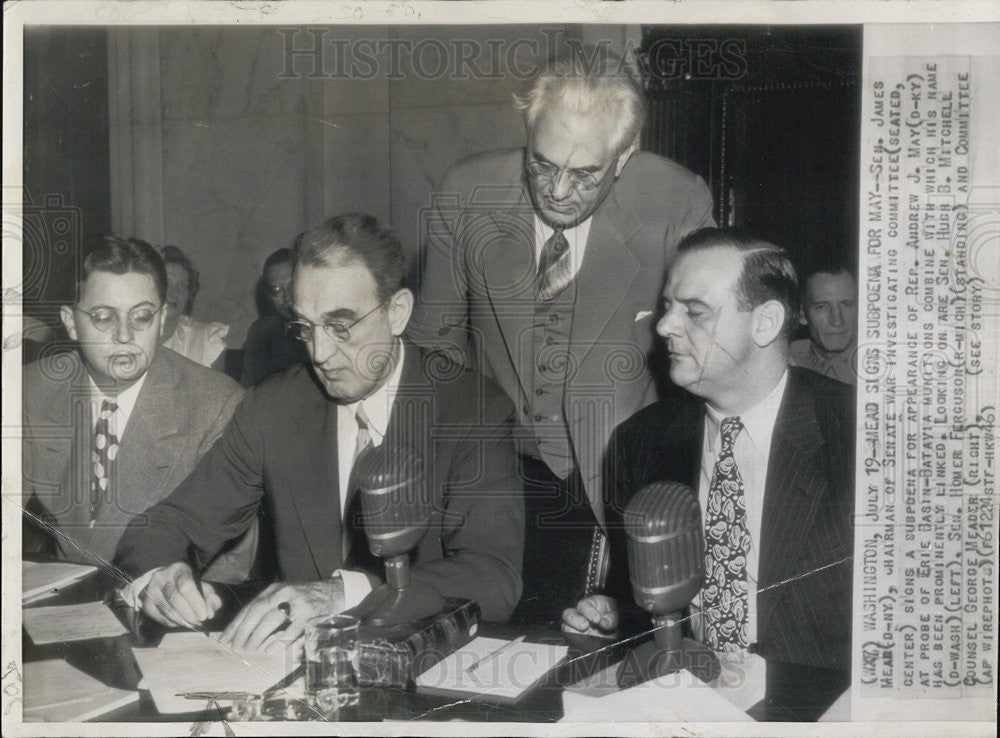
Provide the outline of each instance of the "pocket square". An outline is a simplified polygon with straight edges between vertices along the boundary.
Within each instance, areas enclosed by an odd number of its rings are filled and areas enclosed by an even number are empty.
[[[647,311],[638,311],[634,318],[634,322],[637,322],[646,318],[652,315],[652,311]]]

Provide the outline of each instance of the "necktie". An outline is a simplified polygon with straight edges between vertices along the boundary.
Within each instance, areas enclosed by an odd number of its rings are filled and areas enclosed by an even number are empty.
[[[354,454],[346,492],[347,496],[344,509],[343,542],[343,555],[345,562],[351,553],[354,544],[361,530],[360,519],[361,511],[359,490],[356,475],[356,463],[362,452],[372,444],[369,428],[369,419],[364,410],[363,405],[359,404],[355,416],[358,427]]]
[[[90,528],[94,527],[98,511],[102,503],[106,501],[107,489],[111,473],[110,467],[117,457],[119,445],[116,435],[110,431],[110,418],[117,409],[117,403],[107,400],[103,400],[95,427],[94,438],[94,445],[91,458],[93,466],[90,495],[91,508],[90,513]]]
[[[739,417],[726,417],[721,424],[721,447],[710,486],[705,517],[706,577],[701,592],[701,599],[704,618],[704,642],[715,651],[733,651],[748,647],[748,609],[747,558],[750,542],[746,519],[745,496],[743,482],[733,454],[735,441],[743,426]]]
[[[551,300],[564,290],[572,280],[570,259],[568,254],[569,244],[561,228],[556,228],[551,237],[544,243],[538,270],[538,295],[541,300],[547,301]]]

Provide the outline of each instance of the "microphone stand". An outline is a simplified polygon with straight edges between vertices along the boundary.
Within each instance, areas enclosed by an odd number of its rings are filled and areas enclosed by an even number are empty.
[[[682,613],[678,611],[652,617],[653,639],[646,641],[631,651],[618,669],[617,680],[620,688],[627,688],[686,669],[707,684],[719,676],[721,669],[717,656],[710,648],[689,638],[683,637],[682,628]]]
[[[410,583],[409,552],[386,558],[385,563],[387,584],[376,588],[354,610],[354,614],[368,624],[383,627],[413,622],[436,614],[444,607],[445,599],[430,587]]]

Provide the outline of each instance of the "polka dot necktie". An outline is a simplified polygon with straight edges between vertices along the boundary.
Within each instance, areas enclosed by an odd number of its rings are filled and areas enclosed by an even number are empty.
[[[572,280],[570,259],[568,255],[569,244],[561,228],[557,228],[544,245],[541,256],[538,269],[538,295],[541,300],[547,301],[551,300],[563,291]]]
[[[116,459],[119,448],[119,441],[115,434],[110,431],[110,419],[118,407],[116,403],[105,399],[102,403],[95,427],[94,440],[94,446],[91,457],[93,468],[91,487],[91,518],[90,527],[93,528],[96,520],[97,514],[102,504],[108,502],[108,487],[111,474],[111,466]]]
[[[743,426],[739,417],[726,417],[721,424],[721,447],[710,486],[705,517],[706,577],[701,592],[701,601],[704,620],[704,643],[714,650],[722,652],[745,649],[748,645],[748,601],[747,560],[750,544],[750,537],[746,520],[745,496],[743,482],[733,454],[735,441]]]

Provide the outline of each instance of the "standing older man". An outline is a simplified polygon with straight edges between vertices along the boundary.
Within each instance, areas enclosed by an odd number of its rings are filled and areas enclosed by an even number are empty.
[[[790,347],[790,363],[795,366],[801,366],[854,386],[857,381],[857,297],[854,276],[844,267],[839,265],[818,269],[806,279],[800,323],[808,328],[808,337],[793,342]]]
[[[158,345],[164,323],[168,281],[164,261],[152,246],[142,241],[107,236],[85,258],[77,303],[61,307],[61,321],[76,345],[71,353],[45,356],[24,369],[24,490],[29,513],[25,539],[36,538],[40,529],[51,536],[57,558],[107,565],[129,521],[172,492],[219,436],[243,395],[237,383]],[[256,542],[255,530],[227,566],[237,580],[248,573]]]
[[[753,714],[766,719],[815,719],[849,684],[852,602],[854,409],[852,388],[806,370],[787,366],[789,336],[798,317],[797,277],[787,255],[775,245],[741,234],[705,228],[681,242],[664,291],[665,314],[656,327],[668,344],[671,380],[702,400],[674,398],[645,408],[616,430],[609,449],[609,524],[619,531],[612,554],[618,594],[629,610],[628,575],[621,531],[621,514],[630,497],[652,481],[674,480],[690,484],[698,496],[705,527],[707,579],[692,605],[694,635],[726,658],[739,660],[756,654],[765,661],[766,678],[757,680],[758,698],[767,696]],[[563,613],[566,630],[613,630],[619,616],[610,597],[598,595]],[[739,667],[753,672],[752,659]]]
[[[301,234],[296,245],[292,287],[293,329],[309,350],[311,365],[297,365],[274,375],[250,391],[220,439],[191,476],[169,498],[148,512],[148,525],[134,524],[123,538],[117,555],[122,568],[139,578],[125,594],[148,615],[164,623],[191,624],[210,618],[222,602],[209,585],[198,586],[186,561],[190,549],[198,561],[209,559],[222,542],[248,528],[265,496],[271,513],[280,583],[272,585],[242,611],[224,634],[224,642],[255,648],[291,619],[281,638],[294,639],[310,617],[354,607],[382,578],[382,564],[367,559],[363,536],[353,523],[358,487],[351,474],[357,453],[367,445],[407,445],[424,458],[434,510],[413,556],[412,583],[440,594],[477,600],[485,620],[506,620],[520,596],[523,510],[511,437],[512,409],[500,390],[479,375],[437,362],[426,362],[418,350],[400,341],[414,302],[405,284],[405,264],[398,239],[371,216],[353,214],[336,217]]]
[[[646,358],[654,342],[653,321],[666,265],[678,241],[689,231],[712,223],[710,194],[701,179],[675,163],[635,149],[643,117],[642,95],[620,59],[604,49],[584,48],[555,61],[541,71],[517,102],[524,115],[528,147],[484,153],[453,165],[439,189],[432,215],[425,221],[424,266],[420,298],[409,333],[420,344],[445,349],[495,379],[517,406],[522,471],[526,485],[525,591],[518,618],[534,622],[557,621],[562,608],[601,583],[601,462],[612,428],[657,396]]]

